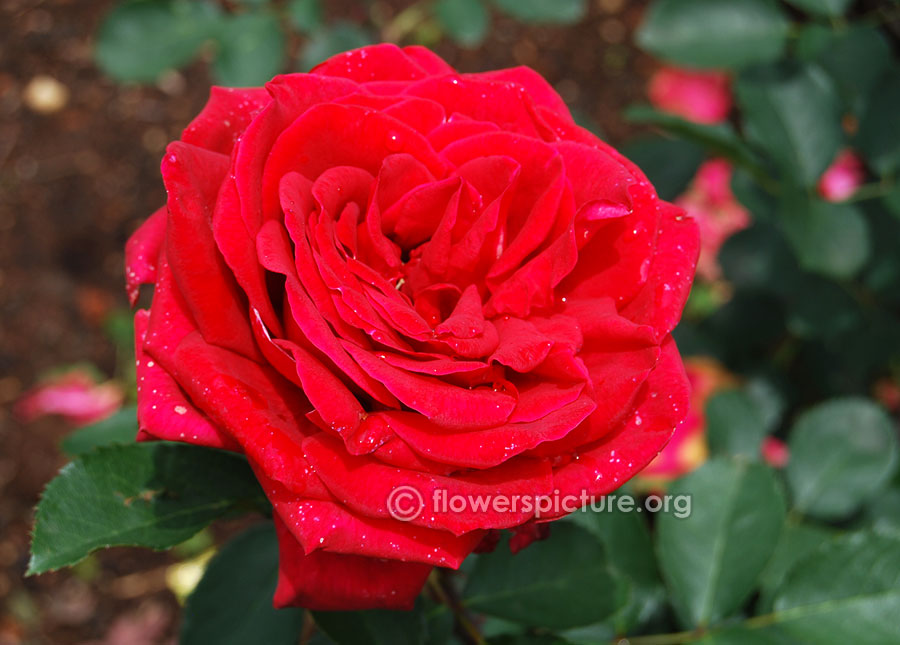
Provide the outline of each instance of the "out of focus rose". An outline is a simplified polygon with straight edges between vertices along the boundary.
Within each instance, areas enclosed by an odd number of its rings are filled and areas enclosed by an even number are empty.
[[[685,358],[685,368],[692,390],[690,397],[688,415],[676,428],[671,440],[663,450],[639,475],[634,481],[640,490],[651,490],[663,488],[666,483],[692,471],[704,463],[708,456],[705,410],[708,400],[721,389],[735,385],[736,379],[715,360],[704,357]]]
[[[825,171],[819,179],[818,188],[820,195],[826,200],[832,202],[841,202],[851,197],[863,182],[865,176],[863,164],[857,155],[852,150],[846,149],[841,151],[832,163]]]
[[[766,463],[775,468],[781,468],[787,465],[789,458],[789,450],[787,444],[777,437],[768,436],[763,441],[761,447],[761,455]]]
[[[900,386],[893,380],[889,378],[884,378],[877,381],[874,386],[874,398],[878,401],[890,412],[895,413],[900,410]]]
[[[710,281],[718,279],[722,273],[717,260],[718,251],[727,238],[750,225],[750,214],[735,198],[730,187],[733,166],[725,159],[712,159],[702,164],[687,191],[676,200],[676,204],[685,209],[699,225],[701,245],[701,250],[697,270],[699,276]]]
[[[716,124],[725,120],[732,106],[732,100],[729,77],[724,72],[691,70],[672,67],[662,67],[651,77],[648,87],[648,95],[652,104],[659,110],[677,115],[694,122],[706,124]]]
[[[20,419],[27,423],[47,415],[58,415],[64,417],[71,424],[77,426],[93,423],[109,416],[121,406],[124,398],[124,393],[120,385],[114,382],[99,383],[88,369],[77,368],[49,376],[22,396],[15,406],[15,412]]]

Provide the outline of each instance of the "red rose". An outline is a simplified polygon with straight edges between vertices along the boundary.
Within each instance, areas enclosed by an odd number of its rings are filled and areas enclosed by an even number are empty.
[[[608,493],[657,455],[686,411],[688,386],[671,334],[689,290],[698,248],[697,228],[678,208],[660,201],[642,173],[619,153],[574,124],[561,99],[538,74],[525,68],[462,76],[425,48],[382,45],[340,54],[308,73],[279,76],[263,90],[214,89],[206,108],[168,149],[161,165],[169,202],[139,229],[127,246],[127,277],[132,300],[141,282],[155,283],[152,307],[136,314],[140,437],[179,440],[244,452],[273,504],[281,551],[281,569],[275,604],[327,609],[410,606],[432,566],[457,567],[488,531],[564,515],[564,510],[435,510],[433,500],[473,496],[529,497]],[[401,510],[416,512],[400,519],[387,500],[398,490],[407,495]]]

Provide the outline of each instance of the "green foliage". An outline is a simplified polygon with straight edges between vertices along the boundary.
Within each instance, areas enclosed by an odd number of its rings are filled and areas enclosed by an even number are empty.
[[[215,519],[236,511],[267,507],[267,502],[245,459],[235,454],[188,445],[158,442],[102,447],[81,456],[66,466],[48,485],[37,508],[29,573],[35,574],[74,564],[96,549],[109,546],[132,545],[164,550],[184,541]]]
[[[783,9],[773,0],[658,0],[651,4],[647,15],[637,34],[638,43],[647,50],[667,60],[690,67],[737,68],[754,63],[771,61],[779,57],[787,41],[789,22]]]
[[[218,83],[226,86],[241,87],[262,85],[282,70],[285,56],[285,37],[280,26],[280,19],[276,14],[264,11],[256,11],[230,16],[224,21],[217,40],[219,51],[213,65],[213,73]]]
[[[83,427],[65,437],[61,443],[62,451],[71,456],[77,456],[89,452],[99,446],[130,443],[134,441],[138,431],[136,411],[136,407],[129,407],[121,410],[109,417],[93,424]]]
[[[271,645],[294,645],[303,623],[303,611],[299,609],[274,610],[270,600],[276,588],[278,571],[278,545],[272,523],[266,522],[252,527],[231,541],[212,559],[199,583],[187,600],[179,641],[183,645],[202,645],[213,643],[220,645],[239,645],[255,642]]]
[[[545,0],[493,0],[494,4],[503,11],[516,18],[525,22],[569,24],[577,22],[586,14],[587,0],[556,0],[550,3]]]
[[[448,35],[463,47],[473,47],[478,45],[485,39],[490,23],[490,16],[482,0],[439,0],[435,5],[435,15]]]

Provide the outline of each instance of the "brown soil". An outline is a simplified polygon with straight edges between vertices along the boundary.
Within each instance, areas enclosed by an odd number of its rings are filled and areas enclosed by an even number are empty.
[[[132,643],[128,634],[145,633],[148,643],[170,640],[177,629],[178,605],[161,576],[172,556],[133,549],[118,549],[98,554],[89,567],[25,579],[31,511],[43,486],[64,462],[56,445],[69,428],[59,419],[45,419],[24,427],[13,418],[9,405],[46,369],[75,362],[90,362],[112,375],[117,357],[102,323],[109,313],[125,306],[122,278],[123,246],[129,234],[165,197],[158,170],[162,150],[203,106],[210,82],[202,61],[154,86],[122,86],[103,77],[92,64],[91,37],[111,1],[45,0],[4,0],[0,5],[0,342],[0,643]],[[463,72],[526,64],[540,71],[577,111],[590,117],[614,144],[631,133],[619,116],[624,105],[641,100],[652,62],[634,49],[629,40],[644,2],[595,0],[586,19],[571,28],[534,28],[495,15],[493,34],[481,49],[464,51],[445,41],[436,46],[438,53]],[[68,89],[68,100],[62,108],[45,115],[29,107],[25,87],[38,75],[49,75]],[[365,18],[362,2],[329,3],[331,17]],[[402,2],[381,2],[376,9],[387,17],[404,6]],[[229,527],[218,528],[217,535],[230,533]]]

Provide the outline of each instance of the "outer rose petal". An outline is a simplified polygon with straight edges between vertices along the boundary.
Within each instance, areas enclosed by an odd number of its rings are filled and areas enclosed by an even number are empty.
[[[125,266],[126,286],[129,302],[132,307],[137,303],[140,285],[156,282],[159,254],[166,235],[167,207],[162,207],[155,212],[135,231],[126,243],[125,256]]]
[[[182,133],[181,141],[224,154],[230,154],[237,140],[252,120],[271,100],[269,95],[264,88],[227,88],[211,87],[209,100],[201,112],[187,127]]]
[[[305,556],[300,545],[277,515],[274,519],[279,542],[279,578],[273,603],[276,608],[300,606],[313,611],[381,609],[411,609],[417,596],[432,568],[431,565],[317,551]]]

